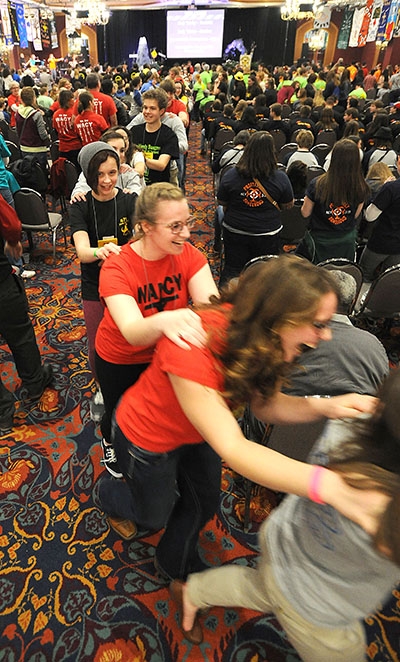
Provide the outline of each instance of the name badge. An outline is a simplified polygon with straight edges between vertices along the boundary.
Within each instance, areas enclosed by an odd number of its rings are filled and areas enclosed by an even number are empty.
[[[118,245],[118,240],[116,237],[112,236],[106,236],[98,240],[98,248],[100,248],[104,246],[104,245],[108,243],[112,243]]]

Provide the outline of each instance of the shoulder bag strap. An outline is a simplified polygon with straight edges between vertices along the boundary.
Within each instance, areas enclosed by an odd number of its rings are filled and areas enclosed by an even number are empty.
[[[261,183],[256,177],[254,180],[257,186],[267,198],[271,204],[277,208],[280,212],[280,208],[279,205],[272,197]]]

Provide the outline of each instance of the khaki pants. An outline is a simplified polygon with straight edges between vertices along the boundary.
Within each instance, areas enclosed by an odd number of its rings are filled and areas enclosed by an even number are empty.
[[[273,613],[287,634],[290,641],[305,662],[320,662],[324,660],[331,662],[363,662],[366,658],[366,640],[362,622],[355,621],[342,628],[327,628],[319,627],[302,618],[282,593],[276,583],[271,569],[265,534],[266,520],[260,530],[261,555],[256,569],[235,565],[229,565],[190,575],[188,581],[188,594],[192,602],[199,608],[205,608],[211,606],[233,606],[246,608],[266,613]]]

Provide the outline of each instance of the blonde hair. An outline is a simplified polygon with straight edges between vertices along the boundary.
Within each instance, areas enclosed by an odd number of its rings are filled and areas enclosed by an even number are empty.
[[[377,162],[370,167],[366,176],[366,179],[377,179],[383,184],[389,178],[393,176],[393,173],[387,164],[382,162]]]
[[[180,201],[186,199],[181,189],[174,185],[166,182],[159,182],[145,188],[138,197],[136,203],[134,216],[135,240],[136,241],[142,238],[144,234],[141,224],[144,221],[155,226],[158,213],[158,207],[161,202],[166,201]]]

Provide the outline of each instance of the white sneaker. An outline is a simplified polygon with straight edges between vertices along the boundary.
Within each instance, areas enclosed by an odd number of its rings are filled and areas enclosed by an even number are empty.
[[[102,394],[100,389],[97,389],[90,403],[90,414],[92,422],[100,422],[102,418],[104,411],[104,402]]]
[[[20,277],[27,279],[31,278],[36,275],[36,271],[23,269],[20,273]]]

